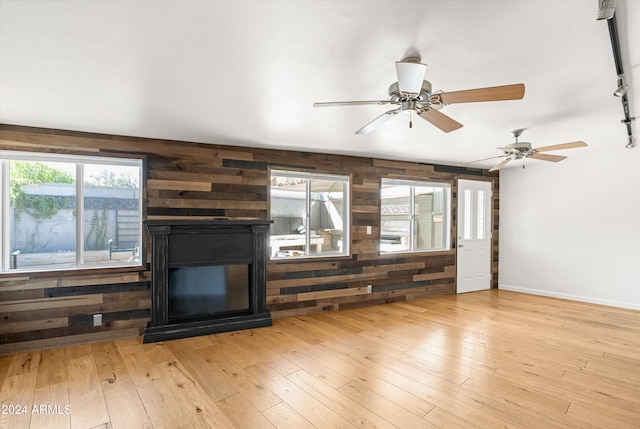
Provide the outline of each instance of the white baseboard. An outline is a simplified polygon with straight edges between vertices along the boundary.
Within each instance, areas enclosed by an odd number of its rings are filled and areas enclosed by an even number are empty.
[[[529,294],[539,295],[564,299],[590,303],[602,305],[636,310],[640,310],[640,304],[615,301],[590,297],[588,296],[575,295],[545,290],[526,288],[502,284],[498,284],[498,289]]]

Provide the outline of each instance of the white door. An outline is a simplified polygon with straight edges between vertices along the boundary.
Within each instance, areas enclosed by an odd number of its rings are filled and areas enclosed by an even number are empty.
[[[491,232],[491,212],[492,198],[491,182],[458,179],[457,202],[457,293],[489,289],[491,285],[491,245],[492,241]]]

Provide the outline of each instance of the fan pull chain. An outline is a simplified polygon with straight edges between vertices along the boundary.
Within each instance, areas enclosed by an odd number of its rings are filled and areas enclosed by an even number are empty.
[[[412,112],[410,112],[410,116],[409,127],[411,130],[412,126]]]

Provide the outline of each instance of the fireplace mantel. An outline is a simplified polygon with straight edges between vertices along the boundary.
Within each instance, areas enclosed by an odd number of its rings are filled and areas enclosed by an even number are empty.
[[[271,315],[266,308],[266,261],[267,255],[266,236],[272,220],[234,220],[219,219],[210,221],[190,220],[145,220],[146,229],[150,236],[151,258],[151,318],[146,327],[143,337],[145,343],[245,329],[250,329],[272,325]],[[191,267],[214,266],[223,266],[232,264],[246,264],[249,271],[248,310],[179,319],[170,317],[169,270]]]

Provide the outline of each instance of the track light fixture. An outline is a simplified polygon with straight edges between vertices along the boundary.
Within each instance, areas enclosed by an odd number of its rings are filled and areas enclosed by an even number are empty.
[[[617,0],[598,0],[598,13],[597,20],[611,19],[614,16]]]
[[[614,91],[613,95],[617,97],[621,97],[626,94],[628,89],[628,85],[625,82],[625,80],[624,75],[619,75],[618,78],[618,88]]]
[[[598,4],[599,10],[598,19],[603,19],[607,21],[612,48],[617,77],[617,82],[618,86],[613,95],[620,98],[624,112],[624,118],[621,122],[625,125],[628,137],[626,148],[631,149],[636,147],[635,139],[633,135],[632,122],[635,118],[631,117],[630,113],[628,96],[629,88],[625,81],[622,57],[620,48],[615,11],[616,0],[598,0]]]

